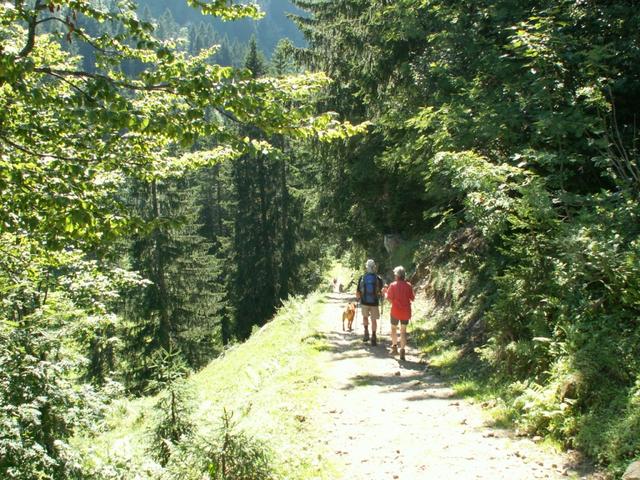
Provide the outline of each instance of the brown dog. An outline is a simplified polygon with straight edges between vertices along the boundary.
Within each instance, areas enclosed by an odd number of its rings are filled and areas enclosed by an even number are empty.
[[[348,331],[352,331],[352,328],[356,310],[356,303],[349,303],[345,308],[342,315],[342,330],[345,331],[345,319],[347,322],[347,327]]]

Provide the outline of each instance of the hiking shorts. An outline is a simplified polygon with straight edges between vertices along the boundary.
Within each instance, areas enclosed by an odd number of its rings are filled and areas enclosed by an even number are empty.
[[[406,324],[407,326],[409,322],[408,318],[407,320],[399,320],[395,318],[392,316],[390,316],[391,325],[395,326],[399,325],[397,324],[399,323],[406,326]]]
[[[361,303],[361,311],[363,320],[367,320],[370,316],[371,320],[378,320],[380,317],[379,311],[379,307],[377,306],[363,305]]]

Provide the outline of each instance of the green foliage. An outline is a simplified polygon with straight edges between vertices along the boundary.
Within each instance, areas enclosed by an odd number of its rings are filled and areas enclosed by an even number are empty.
[[[419,273],[427,275],[436,303],[450,310],[442,319],[441,328],[465,346],[496,382],[515,385],[510,396],[522,430],[551,435],[568,445],[578,446],[614,469],[638,454],[638,442],[625,433],[638,416],[629,406],[640,370],[636,361],[639,342],[637,256],[638,155],[633,108],[640,92],[638,50],[632,50],[640,17],[632,2],[598,3],[504,0],[496,2],[449,2],[437,0],[312,2],[302,0],[294,2],[311,13],[296,20],[309,42],[309,48],[297,52],[298,59],[327,72],[334,82],[327,87],[325,103],[350,118],[371,120],[371,129],[356,141],[315,151],[325,161],[317,178],[325,210],[335,212],[339,235],[354,242],[353,251],[374,249],[380,234],[391,231],[430,238],[417,262]]]
[[[154,407],[156,418],[151,431],[151,444],[149,448],[150,453],[163,466],[167,464],[177,444],[184,442],[193,434],[195,427],[190,417],[192,409],[191,404],[191,396],[183,377],[188,373],[188,369],[181,360],[179,352],[161,351],[156,354],[153,369],[156,370],[154,376],[159,384],[163,389],[159,399]]]
[[[280,76],[290,74],[296,72],[296,67],[293,56],[294,48],[293,43],[287,38],[285,38],[280,40],[276,46],[271,58],[271,70],[276,76]]]
[[[47,1],[0,3],[0,252],[0,321],[4,354],[1,364],[3,421],[8,433],[2,473],[18,478],[64,478],[84,475],[66,444],[69,438],[93,422],[88,382],[108,386],[113,375],[139,387],[147,378],[145,354],[179,343],[191,366],[199,367],[220,350],[222,318],[228,318],[220,273],[223,256],[211,256],[213,245],[200,235],[198,185],[188,184],[180,193],[170,190],[181,182],[174,177],[248,154],[271,151],[270,136],[345,138],[359,129],[338,121],[333,113],[320,113],[308,102],[328,80],[321,74],[272,79],[252,79],[247,71],[212,63],[218,47],[203,45],[190,55],[183,34],[167,14],[161,20],[157,39],[152,24],[139,19],[134,2]],[[256,6],[225,1],[205,2],[189,1],[201,11],[227,19],[259,16]],[[136,239],[129,257],[124,241]],[[151,281],[127,271],[132,265]],[[242,125],[246,130],[241,136],[232,125]],[[135,185],[147,195],[134,196]],[[161,432],[175,440],[176,432]],[[263,132],[257,139],[250,133]]]
[[[252,37],[249,43],[249,47],[245,61],[244,65],[250,72],[251,77],[254,78],[262,77],[266,72],[266,62],[262,53],[258,52],[257,45],[255,37]]]
[[[146,222],[149,228],[141,231],[132,240],[130,251],[131,266],[150,281],[145,289],[128,294],[122,313],[125,320],[122,326],[124,339],[123,353],[128,364],[125,376],[131,390],[139,391],[152,374],[151,368],[146,359],[160,350],[169,350],[178,345],[190,367],[197,369],[222,350],[221,333],[225,304],[215,280],[221,270],[214,256],[209,254],[212,245],[199,233],[202,226],[198,222],[202,207],[200,203],[199,186],[190,175],[180,180],[171,178],[133,186],[129,198],[133,208]]]
[[[271,453],[266,445],[250,437],[244,432],[237,429],[237,425],[233,420],[233,415],[225,410],[221,417],[219,430],[214,441],[209,443],[203,450],[206,455],[203,456],[207,466],[206,471],[213,480],[266,480],[275,478],[271,464]]]
[[[320,454],[325,459],[326,452],[321,441],[322,430],[311,413],[317,406],[323,387],[317,342],[312,341],[326,305],[325,299],[317,295],[287,299],[272,320],[244,343],[227,346],[224,354],[212,361],[209,365],[185,379],[189,391],[194,394],[193,409],[189,417],[196,427],[192,435],[172,445],[170,461],[164,467],[153,461],[148,453],[149,432],[153,429],[157,416],[150,411],[160,397],[124,398],[115,402],[104,422],[109,428],[98,435],[74,439],[74,446],[92,461],[94,472],[105,472],[105,477],[127,479],[136,476],[145,479],[167,478],[200,479],[209,472],[209,463],[221,446],[221,416],[224,408],[235,413],[229,423],[234,425],[229,435],[247,438],[250,444],[266,450],[273,477],[290,479],[335,478],[326,461],[318,462]],[[315,445],[317,441],[319,448],[295,448],[300,445]],[[306,422],[299,422],[300,416],[306,417]],[[106,474],[111,463],[111,477]]]
[[[229,417],[225,414],[223,420],[221,445],[211,453],[209,471],[213,479],[266,479],[273,478],[269,461],[268,451],[266,447],[248,437],[242,433],[233,432]]]
[[[67,441],[79,429],[92,429],[102,415],[104,398],[87,384],[78,389],[75,380],[76,372],[80,369],[82,359],[67,354],[68,343],[66,323],[77,321],[75,317],[83,314],[67,299],[53,297],[45,308],[39,309],[21,319],[18,327],[4,324],[0,333],[0,419],[2,434],[0,438],[0,449],[4,452],[0,461],[0,474],[5,478],[85,478],[78,457]]]

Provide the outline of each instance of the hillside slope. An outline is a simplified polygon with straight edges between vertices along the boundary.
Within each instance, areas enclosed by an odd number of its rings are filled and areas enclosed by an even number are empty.
[[[270,323],[258,330],[245,342],[232,347],[202,370],[188,379],[186,388],[190,393],[191,419],[196,426],[196,437],[207,443],[217,438],[221,425],[221,417],[226,410],[238,424],[236,429],[268,446],[269,456],[277,478],[301,479],[312,478],[333,478],[331,471],[323,463],[322,452],[316,448],[318,426],[307,420],[316,404],[322,384],[322,365],[318,359],[323,345],[316,334],[316,328],[325,306],[321,297],[313,295],[306,299],[295,299],[287,303]],[[117,401],[112,407],[103,431],[97,438],[76,438],[75,445],[95,460],[96,470],[107,469],[106,464],[116,465],[126,471],[123,478],[155,479],[160,478],[202,478],[202,472],[191,477],[180,464],[194,460],[182,458],[164,469],[153,460],[148,450],[151,438],[150,431],[156,421],[154,407],[159,397],[155,396],[132,400]]]

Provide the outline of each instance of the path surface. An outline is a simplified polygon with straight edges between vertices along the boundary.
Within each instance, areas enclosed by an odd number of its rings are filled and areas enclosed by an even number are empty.
[[[325,372],[329,381],[327,393],[318,412],[326,429],[325,447],[334,455],[333,462],[339,466],[340,478],[361,480],[388,479],[511,479],[537,479],[597,478],[577,471],[569,458],[544,450],[529,439],[517,438],[510,432],[489,427],[481,407],[455,397],[452,389],[431,372],[426,364],[420,363],[415,350],[409,347],[405,363],[389,355],[389,325],[387,316],[378,347],[362,343],[362,328],[359,313],[352,333],[342,332],[341,313],[349,298],[347,294],[332,294],[327,297],[329,304],[324,313],[322,331],[330,346],[326,356]]]

